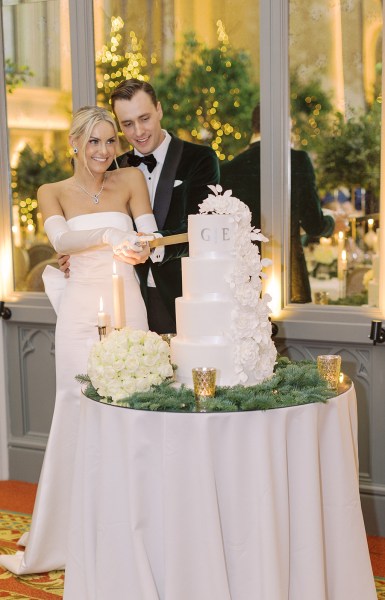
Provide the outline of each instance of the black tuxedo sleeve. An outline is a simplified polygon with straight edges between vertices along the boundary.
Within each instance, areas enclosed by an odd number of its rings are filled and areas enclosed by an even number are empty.
[[[292,195],[296,196],[293,201],[297,200],[298,220],[302,228],[309,236],[320,237],[328,237],[334,232],[334,219],[329,215],[324,215],[321,208],[321,205],[317,190],[314,170],[311,161],[306,152],[302,151],[295,151],[292,155]]]

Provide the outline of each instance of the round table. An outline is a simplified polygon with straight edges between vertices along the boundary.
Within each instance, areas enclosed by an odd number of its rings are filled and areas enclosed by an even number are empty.
[[[95,402],[85,397],[82,401],[64,596],[65,600],[245,600],[375,600],[376,596],[361,509],[358,482],[357,423],[355,387],[351,387],[327,402],[273,410],[231,413],[175,413],[139,411]]]

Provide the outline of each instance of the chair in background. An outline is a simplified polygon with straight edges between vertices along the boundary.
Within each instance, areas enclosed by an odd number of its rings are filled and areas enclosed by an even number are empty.
[[[56,259],[52,258],[40,262],[31,269],[26,278],[24,287],[25,291],[38,292],[44,292],[44,286],[42,278],[42,274],[46,266],[50,265],[54,267],[59,268],[59,266]]]
[[[31,269],[41,262],[51,259],[55,253],[55,251],[51,245],[43,243],[39,243],[31,246],[28,250],[29,257],[30,261],[30,269]]]

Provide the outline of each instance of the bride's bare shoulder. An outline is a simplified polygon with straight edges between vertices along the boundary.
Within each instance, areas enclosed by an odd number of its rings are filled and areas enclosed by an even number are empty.
[[[68,194],[72,185],[71,181],[72,177],[68,179],[56,182],[47,183],[40,186],[37,192],[37,198],[40,209],[45,215],[60,213],[62,212],[62,202]]]
[[[63,180],[55,182],[46,183],[39,187],[38,191],[38,195],[44,195],[42,196],[50,195],[59,196],[67,191],[73,184],[73,177]]]

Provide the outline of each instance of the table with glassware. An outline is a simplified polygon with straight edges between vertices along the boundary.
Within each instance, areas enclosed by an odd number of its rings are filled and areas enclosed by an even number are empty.
[[[64,596],[65,600],[297,600],[375,600],[376,596],[361,509],[358,482],[357,425],[355,386],[350,383],[329,401],[264,411],[200,413],[152,412],[99,403],[86,397],[82,401]]]

